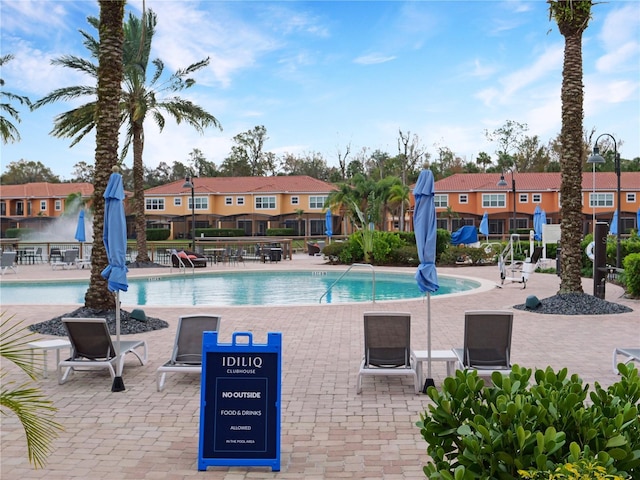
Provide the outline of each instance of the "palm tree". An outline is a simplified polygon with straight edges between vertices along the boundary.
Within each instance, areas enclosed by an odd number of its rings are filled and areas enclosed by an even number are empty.
[[[137,247],[136,262],[149,262],[146,240],[146,220],[145,216],[143,152],[144,144],[144,121],[149,115],[162,132],[165,124],[164,114],[170,115],[178,124],[185,122],[201,133],[209,126],[220,128],[218,120],[201,107],[186,99],[176,96],[162,97],[164,93],[182,91],[194,85],[196,81],[188,76],[210,64],[208,57],[174,73],[167,80],[163,80],[164,64],[159,58],[151,62],[155,68],[148,78],[150,49],[157,22],[156,14],[150,10],[143,14],[144,21],[130,14],[123,29],[124,39],[122,61],[125,70],[120,98],[120,110],[118,116],[121,124],[126,124],[127,128],[121,153],[121,160],[127,155],[129,147],[133,145],[133,171],[135,226]],[[55,137],[72,137],[72,147],[94,128],[95,101],[56,116],[52,133]],[[35,103],[34,108],[60,100],[68,100],[87,95],[95,95],[95,87],[62,87]],[[52,63],[84,72],[96,78],[98,69],[90,62],[74,56],[63,56]],[[99,43],[88,33],[81,31],[86,46],[93,58],[97,58]],[[87,22],[97,29],[101,27],[96,17],[89,17]]]
[[[43,466],[50,450],[51,443],[57,436],[58,430],[62,430],[62,426],[55,421],[53,416],[57,409],[38,388],[25,383],[16,386],[14,381],[7,381],[6,377],[7,373],[4,369],[0,374],[1,383],[0,394],[0,406],[3,416],[9,411],[13,412],[22,424],[26,437],[28,457],[30,461],[36,468]],[[23,328],[20,322],[9,326],[12,316],[0,322],[0,356],[5,360],[13,363],[33,380],[37,379],[34,367],[36,363],[43,363],[36,360],[31,361],[31,351],[26,344],[33,340],[34,334]],[[4,311],[0,316],[4,317]]]
[[[101,273],[108,263],[103,237],[104,209],[105,204],[104,195],[111,171],[118,162],[118,138],[120,122],[120,96],[123,71],[122,53],[123,47],[123,24],[125,0],[100,0],[100,42],[98,52],[99,68],[96,68],[97,80],[97,101],[92,110],[96,113],[95,121],[96,137],[93,207],[93,225],[94,237],[92,251],[92,266],[89,287],[85,296],[86,307],[98,310],[114,310],[113,299],[107,292],[107,281],[102,277]]]
[[[401,231],[404,231],[405,222],[403,220],[404,213],[409,206],[410,206],[409,195],[410,190],[408,186],[401,183],[392,185],[389,191],[388,202],[390,208],[398,214],[400,221],[399,223]]]
[[[584,157],[583,138],[583,80],[582,57],[582,35],[590,19],[592,0],[548,0],[550,7],[550,15],[557,22],[560,32],[565,38],[562,87],[561,91],[562,113],[561,140],[562,148],[560,161],[562,182],[560,194],[562,199],[561,211],[562,219],[561,224],[562,264],[561,281],[559,293],[582,293],[581,275],[582,255],[580,244],[582,233],[582,211],[581,196],[582,166]]]
[[[20,140],[20,134],[16,127],[4,115],[0,115],[0,135],[4,144],[16,142]],[[30,105],[30,101],[27,97],[18,95],[0,90],[0,97],[6,97],[9,101],[13,100],[23,104]],[[0,111],[5,112],[18,123],[21,121],[17,110],[8,103],[0,103]],[[0,67],[14,58],[14,56],[10,54],[0,57]],[[4,87],[5,83],[1,77],[0,80],[0,87]]]

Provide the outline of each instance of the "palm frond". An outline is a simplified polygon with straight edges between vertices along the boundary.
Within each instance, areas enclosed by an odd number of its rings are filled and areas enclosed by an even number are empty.
[[[89,75],[97,79],[97,65],[85,59],[71,55],[63,55],[63,56],[52,60],[51,64],[61,66],[75,70],[80,71]]]
[[[62,100],[66,101],[89,95],[97,98],[97,86],[74,86],[72,87],[65,87],[57,89],[50,93],[48,95],[37,101],[32,105],[31,109],[34,110],[44,105],[56,102]]]
[[[178,124],[184,121],[196,129],[199,133],[203,133],[204,128],[211,126],[215,127],[221,130],[221,126],[219,122],[215,117],[207,112],[201,107],[188,100],[178,97],[174,97],[158,104],[157,108],[163,109],[173,116],[173,117]]]
[[[0,374],[0,411],[4,415],[11,411],[16,415],[24,428],[27,444],[28,457],[31,463],[37,468],[43,466],[50,452],[52,441],[58,436],[58,431],[63,429],[61,425],[54,420],[56,409],[51,401],[37,388],[27,383],[16,386],[16,382],[6,380],[8,374],[4,369]],[[5,317],[5,312],[0,312],[0,355],[3,359],[13,363],[35,381],[36,376],[32,359],[32,351],[27,345],[33,338],[35,334],[24,328],[21,322],[9,324],[15,316]]]

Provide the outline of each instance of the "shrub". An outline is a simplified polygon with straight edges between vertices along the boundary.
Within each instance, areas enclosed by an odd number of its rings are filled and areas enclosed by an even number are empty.
[[[17,238],[26,239],[33,231],[32,229],[26,228],[7,228],[4,236],[7,238]]]
[[[292,228],[272,228],[266,230],[266,235],[268,236],[283,237],[287,237],[294,236],[294,229]]]
[[[448,230],[442,229],[437,229],[436,236],[436,260],[438,260],[443,252],[448,248],[451,242],[451,234]]]
[[[455,246],[447,249],[440,257],[440,263],[447,265],[453,265],[459,262],[474,264],[491,263],[495,261],[495,254],[492,248],[488,249],[462,246]]]
[[[640,297],[640,253],[634,253],[626,256],[623,264],[627,293],[634,297]]]
[[[146,229],[146,236],[148,241],[163,241],[168,239],[171,233],[170,229]]]
[[[339,262],[340,257],[343,250],[348,247],[348,242],[334,242],[327,245],[322,249],[322,254],[329,259],[331,263],[335,263]]]
[[[429,479],[461,480],[482,479],[517,479],[521,470],[554,470],[557,466],[576,460],[581,450],[586,459],[597,458],[614,472],[634,478],[640,477],[640,419],[638,411],[640,396],[640,382],[637,369],[632,365],[618,364],[622,379],[605,390],[596,382],[592,393],[577,375],[568,376],[566,368],[556,372],[549,368],[535,371],[533,385],[529,383],[532,371],[515,365],[509,375],[492,374],[492,386],[486,387],[476,371],[457,371],[455,377],[445,378],[441,393],[432,386],[427,391],[433,402],[417,423],[427,444],[427,452],[432,459],[423,469]]]
[[[405,245],[390,252],[390,260],[391,264],[395,265],[414,266],[418,266],[420,262],[416,246],[414,245]]]
[[[373,251],[372,249],[373,256],[372,263],[379,265],[383,265],[391,263],[391,252],[405,245],[405,243],[396,232],[375,232],[373,239]]]
[[[206,237],[238,237],[246,235],[243,229],[233,228],[196,228],[196,237],[200,237],[202,233]]]

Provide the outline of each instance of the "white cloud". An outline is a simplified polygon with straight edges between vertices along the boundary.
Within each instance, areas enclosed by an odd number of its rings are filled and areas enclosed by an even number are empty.
[[[638,58],[640,55],[640,43],[630,41],[605,54],[598,59],[596,63],[596,67],[599,72],[608,74],[617,73],[616,71],[623,71],[638,68]]]
[[[386,55],[379,53],[372,53],[370,54],[363,55],[353,59],[354,63],[364,65],[368,65],[385,63],[393,60],[397,57],[393,56]]]

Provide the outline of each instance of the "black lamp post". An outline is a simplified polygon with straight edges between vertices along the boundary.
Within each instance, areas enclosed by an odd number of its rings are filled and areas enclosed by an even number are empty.
[[[513,199],[513,233],[517,233],[516,222],[516,185],[513,168],[509,168],[508,170],[511,174],[512,185]],[[504,169],[499,180],[496,186],[507,186],[507,182],[505,181],[504,174]]]
[[[617,191],[616,210],[617,214],[616,233],[616,267],[621,268],[621,187],[620,157],[617,151],[617,144],[615,139],[611,134],[603,133],[597,137],[594,143],[593,152],[587,161],[587,163],[605,163],[605,159],[599,154],[598,142],[601,137],[608,136],[613,141],[614,147],[614,159],[615,171],[617,178]]]
[[[193,177],[187,176],[185,179],[185,183],[183,184],[183,188],[191,188],[191,202],[192,224],[192,251],[195,252],[195,238],[196,234],[195,219],[195,209],[194,192],[194,188]]]

